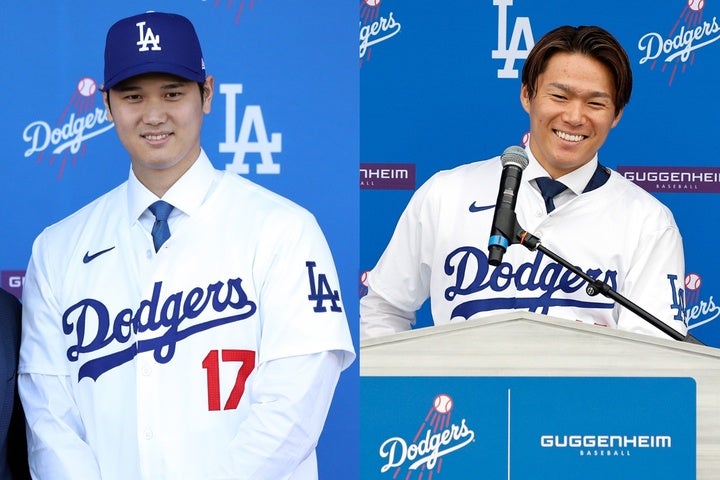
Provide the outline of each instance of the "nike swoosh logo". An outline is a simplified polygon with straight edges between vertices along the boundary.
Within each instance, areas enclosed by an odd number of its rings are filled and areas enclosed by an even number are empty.
[[[83,258],[83,263],[87,264],[99,256],[112,250],[116,247],[114,246],[103,250],[99,251],[91,255],[89,251],[87,252]]]
[[[477,206],[475,202],[473,202],[469,207],[469,211],[473,213],[491,209],[495,207],[495,205],[481,206]]]

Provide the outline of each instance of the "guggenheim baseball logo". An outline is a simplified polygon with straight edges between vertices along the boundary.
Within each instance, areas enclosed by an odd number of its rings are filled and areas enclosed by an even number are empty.
[[[360,166],[360,188],[364,190],[414,190],[416,186],[416,164],[371,163],[362,163]]]
[[[720,193],[720,168],[716,167],[665,166],[618,166],[616,170],[626,178],[649,192],[686,193]]]
[[[540,436],[540,446],[544,449],[558,449],[576,454],[582,457],[630,457],[634,449],[672,449],[672,436],[666,435],[588,434],[559,435],[553,434],[545,434]]]
[[[401,471],[407,469],[407,473],[404,478],[409,480],[415,472],[418,479],[423,478],[423,474],[430,470],[430,479],[433,472],[440,473],[444,457],[471,444],[475,438],[475,433],[468,425],[464,417],[458,423],[451,421],[451,413],[454,407],[452,398],[448,394],[441,393],[435,397],[432,405],[413,438],[409,440],[400,436],[393,436],[382,442],[379,448],[379,456],[385,463],[380,469],[381,474],[392,471],[392,478],[396,478]]]

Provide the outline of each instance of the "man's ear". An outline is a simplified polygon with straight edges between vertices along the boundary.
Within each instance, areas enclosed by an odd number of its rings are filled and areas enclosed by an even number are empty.
[[[524,110],[529,114],[530,104],[529,92],[525,84],[523,84],[521,88],[520,95],[520,100]]]
[[[110,122],[113,122],[111,110],[109,100],[110,91],[109,90],[107,91],[103,91],[103,92],[102,96],[104,105],[107,113],[107,117]]]
[[[211,110],[211,103],[213,98],[214,88],[214,78],[212,75],[208,75],[203,85],[203,111],[205,114],[209,114]]]

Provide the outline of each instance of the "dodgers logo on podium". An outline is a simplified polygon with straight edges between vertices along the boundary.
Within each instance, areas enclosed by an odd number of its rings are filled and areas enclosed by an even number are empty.
[[[387,462],[379,469],[381,473],[391,472],[393,478],[397,478],[399,473],[406,472],[403,478],[409,479],[414,478],[420,480],[427,471],[431,477],[435,473],[440,473],[445,457],[471,444],[475,438],[475,433],[467,424],[466,419],[462,418],[457,422],[452,420],[453,400],[449,395],[443,393],[436,396],[426,416],[411,439],[400,436],[394,436],[389,438],[382,443],[379,450],[379,456]]]

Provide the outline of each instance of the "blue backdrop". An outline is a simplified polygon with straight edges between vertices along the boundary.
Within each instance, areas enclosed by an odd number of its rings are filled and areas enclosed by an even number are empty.
[[[361,174],[361,210],[360,291],[364,272],[372,268],[388,242],[398,218],[416,188],[438,170],[499,155],[507,146],[520,144],[530,124],[519,100],[521,68],[529,50],[544,33],[559,25],[600,25],[615,35],[625,47],[633,64],[634,86],[632,97],[617,128],[612,131],[600,152],[601,162],[642,185],[672,210],[683,236],[686,256],[687,306],[691,333],[709,345],[720,346],[720,304],[714,304],[714,294],[720,290],[719,258],[715,247],[720,199],[720,170],[715,149],[709,147],[720,123],[720,99],[713,93],[720,74],[720,4],[713,0],[697,0],[576,2],[568,0],[470,0],[447,3],[411,2],[398,0],[364,1],[360,4]],[[426,305],[419,315],[418,324],[429,324],[429,310]]]
[[[618,36],[632,59],[635,78],[634,97],[600,153],[603,163],[638,181],[672,209],[685,241],[691,333],[710,345],[720,346],[720,309],[713,297],[720,287],[719,259],[715,251],[720,181],[716,150],[708,147],[720,122],[720,99],[714,94],[719,73],[720,5],[713,0],[573,2],[569,0],[456,0],[450,3],[385,0],[309,3],[262,0],[132,0],[113,2],[39,0],[4,4],[2,31],[4,67],[0,72],[6,105],[0,136],[8,151],[2,159],[0,224],[5,232],[0,261],[3,287],[19,295],[33,238],[45,228],[126,179],[129,160],[104,116],[100,94],[91,88],[101,82],[105,31],[117,19],[146,10],[173,11],[190,17],[202,41],[209,73],[217,77],[213,113],[205,119],[203,145],[218,168],[234,163],[234,170],[298,202],[316,215],[334,252],[353,337],[357,339],[357,279],[375,264],[414,188],[437,170],[497,155],[508,146],[520,143],[529,125],[519,102],[519,73],[528,49],[547,31],[560,24],[599,24]],[[318,452],[321,478],[359,478],[358,374],[356,362],[342,377]],[[236,142],[244,124],[253,127],[244,142]],[[236,137],[228,142],[228,128]],[[361,188],[358,200],[358,163]]]
[[[353,337],[357,339],[358,200],[357,177],[359,142],[357,39],[357,4],[353,2],[275,2],[271,0],[135,0],[104,2],[86,0],[60,1],[42,0],[34,2],[8,2],[3,5],[3,27],[0,31],[3,65],[0,75],[6,106],[0,125],[0,135],[6,152],[2,160],[0,225],[5,233],[0,258],[3,287],[19,295],[33,240],[45,226],[54,223],[128,178],[129,160],[105,115],[98,86],[102,81],[105,34],[110,25],[121,18],[148,10],[176,12],[189,17],[195,25],[203,47],[208,72],[215,76],[216,89],[212,112],[205,120],[202,143],[217,168],[230,168],[301,204],[316,215],[334,253]],[[318,450],[321,479],[357,478],[359,469],[358,373],[356,362],[342,375]]]

